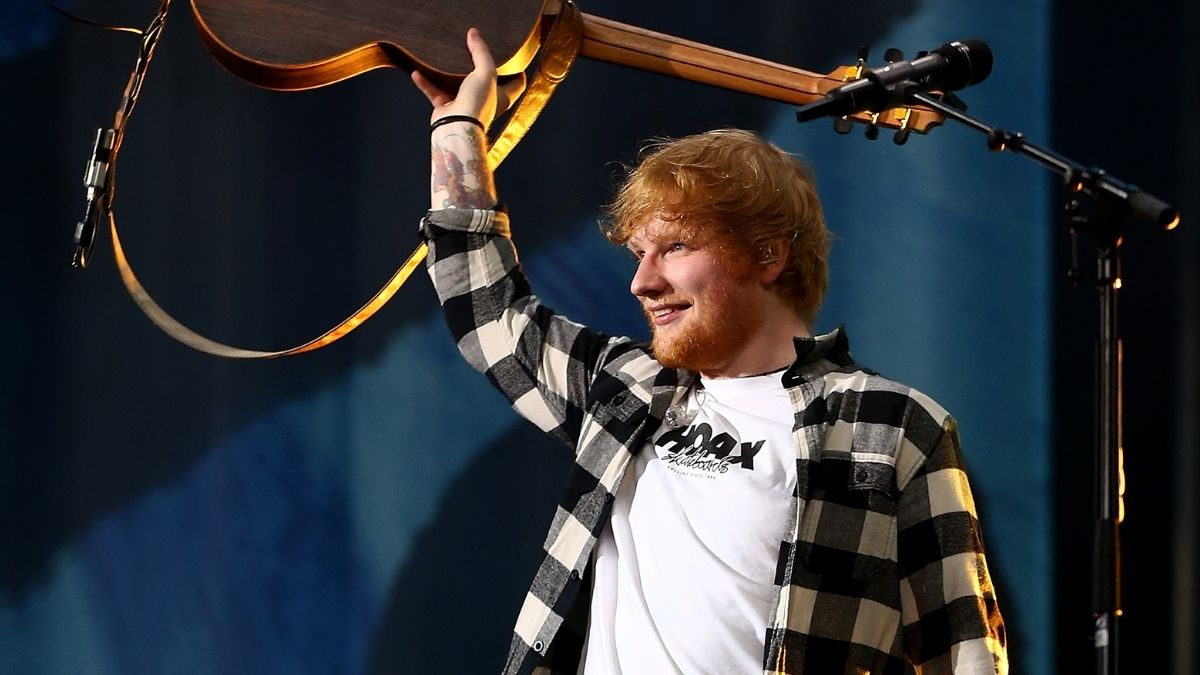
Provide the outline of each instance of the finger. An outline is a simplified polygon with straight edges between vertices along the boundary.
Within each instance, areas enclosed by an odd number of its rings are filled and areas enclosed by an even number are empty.
[[[496,106],[496,78],[494,62],[489,49],[477,28],[470,28],[467,34],[467,47],[471,55],[474,68],[463,81],[452,104],[456,108],[455,112],[476,117],[486,126],[494,119]]]
[[[495,64],[490,49],[487,44],[478,28],[472,27],[468,30],[467,37],[467,46],[472,58],[473,64],[476,70],[481,70],[489,73],[495,70]]]
[[[520,97],[523,93],[527,85],[526,80],[526,76],[523,72],[506,79],[498,86],[498,91],[497,114],[501,113],[509,109]]]
[[[417,87],[426,97],[434,107],[441,107],[453,99],[450,95],[432,82],[419,71],[414,69],[411,74],[411,79]]]

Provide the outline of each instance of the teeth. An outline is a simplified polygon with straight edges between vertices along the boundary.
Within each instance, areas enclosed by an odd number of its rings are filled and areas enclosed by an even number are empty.
[[[651,315],[655,317],[661,317],[666,315],[686,308],[686,306],[668,306],[650,310]]]

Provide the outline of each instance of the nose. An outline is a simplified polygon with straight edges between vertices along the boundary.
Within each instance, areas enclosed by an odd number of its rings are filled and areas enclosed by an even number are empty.
[[[631,293],[637,297],[655,297],[662,294],[666,289],[667,285],[659,270],[654,256],[647,254],[640,259],[631,282],[630,289]]]

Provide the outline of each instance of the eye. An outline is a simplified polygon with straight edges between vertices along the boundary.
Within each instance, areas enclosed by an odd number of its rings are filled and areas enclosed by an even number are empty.
[[[629,248],[631,249],[626,249],[629,255],[636,261],[640,261],[644,256],[644,252],[640,250]]]
[[[687,246],[684,242],[672,242],[668,247],[668,252],[680,252],[686,250]]]

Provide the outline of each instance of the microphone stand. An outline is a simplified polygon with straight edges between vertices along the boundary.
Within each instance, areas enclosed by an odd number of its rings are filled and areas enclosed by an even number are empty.
[[[984,123],[937,97],[920,91],[916,86],[909,86],[904,96],[909,103],[919,102],[986,135],[989,150],[1014,152],[1031,158],[1059,174],[1072,192],[1092,198],[1094,205],[1086,214],[1074,197],[1066,204],[1072,248],[1071,280],[1079,281],[1076,236],[1081,231],[1092,234],[1096,241],[1096,282],[1099,299],[1099,334],[1096,361],[1096,446],[1093,557],[1093,637],[1096,674],[1115,675],[1118,671],[1118,619],[1121,615],[1120,570],[1120,475],[1122,444],[1122,355],[1118,329],[1117,292],[1121,285],[1119,252],[1125,226],[1131,217],[1152,221],[1171,231],[1180,223],[1180,214],[1171,205],[1098,169],[1087,167],[1028,141],[1024,136]]]

